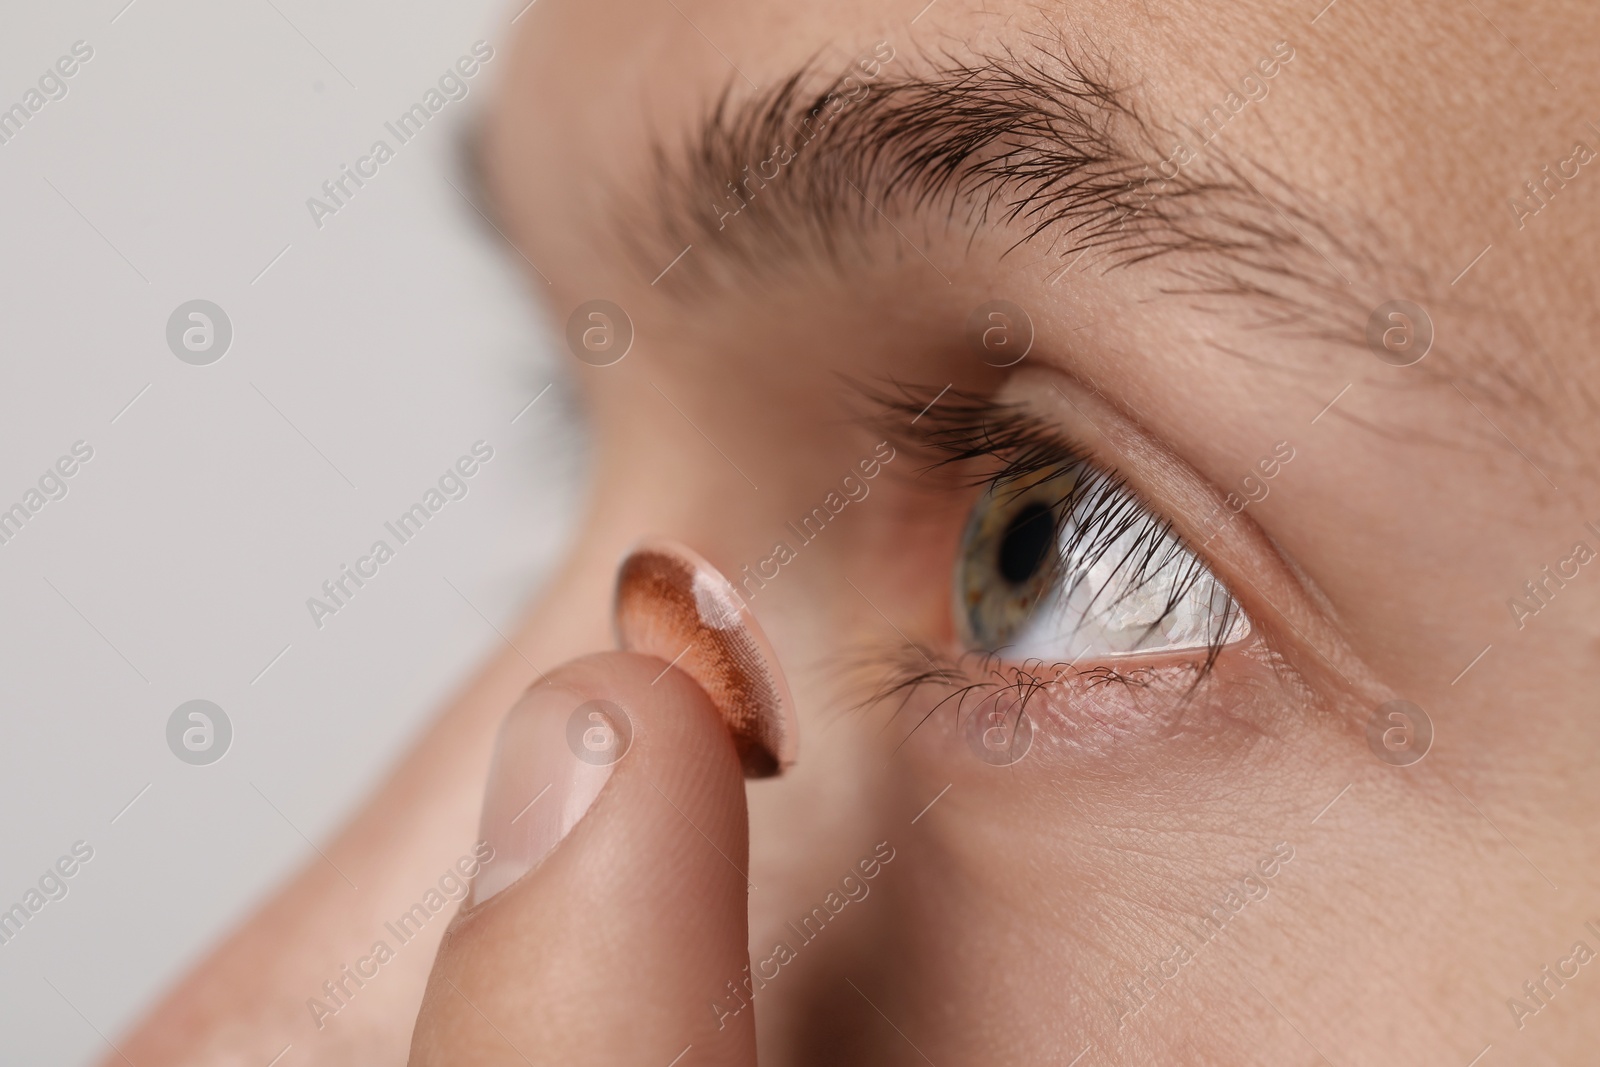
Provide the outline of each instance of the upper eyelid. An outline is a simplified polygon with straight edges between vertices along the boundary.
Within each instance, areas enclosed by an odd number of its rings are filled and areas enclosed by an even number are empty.
[[[865,421],[897,445],[930,458],[921,472],[953,470],[978,459],[1005,459],[1002,471],[969,471],[964,483],[975,486],[1014,480],[1044,468],[1082,461],[1095,463],[1088,450],[1071,441],[1069,437],[1013,404],[946,386],[942,388],[894,381],[878,384],[850,382],[869,409]]]
[[[922,471],[955,468],[976,460],[998,461],[999,467],[971,471],[963,481],[966,485],[1002,487],[1044,470],[1082,464],[1095,473],[1091,480],[1080,482],[1075,494],[1082,490],[1102,496],[1123,492],[1142,516],[1157,524],[1186,550],[1204,561],[1204,553],[1186,537],[1176,524],[1125,477],[1119,467],[1019,405],[978,394],[893,382],[891,392],[859,385],[860,394],[876,410],[869,418],[878,431],[911,451],[920,450],[934,457]],[[938,399],[937,405],[920,401],[921,390]],[[909,424],[900,423],[901,416],[914,412]]]
[[[860,395],[874,408],[868,418],[877,431],[911,451],[931,456],[922,472],[956,468],[981,459],[993,461],[984,469],[969,470],[961,481],[968,486],[1004,486],[1044,470],[1081,464],[1094,471],[1093,488],[1096,493],[1124,492],[1143,514],[1162,524],[1183,547],[1204,559],[1200,546],[1192,544],[1170,517],[1124,475],[1119,463],[1072,439],[1071,435],[1018,404],[953,389],[894,382],[883,388],[857,384]],[[939,401],[934,405],[922,399],[923,393]]]

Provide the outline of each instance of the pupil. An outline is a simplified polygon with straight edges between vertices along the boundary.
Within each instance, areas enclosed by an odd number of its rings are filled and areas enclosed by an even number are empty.
[[[1021,585],[1036,574],[1054,546],[1054,525],[1052,509],[1045,504],[1035,502],[1027,505],[1014,516],[1001,541],[998,554],[998,569],[1004,580],[1013,585]]]

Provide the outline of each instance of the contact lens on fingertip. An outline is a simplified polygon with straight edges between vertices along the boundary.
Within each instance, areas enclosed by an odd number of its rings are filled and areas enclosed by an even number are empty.
[[[698,554],[672,541],[649,541],[633,549],[619,567],[614,603],[614,624],[620,649],[656,656],[684,672],[705,691],[733,737],[746,777],[755,778],[775,776],[794,762],[798,737],[793,700],[771,645],[749,609],[726,578]]]

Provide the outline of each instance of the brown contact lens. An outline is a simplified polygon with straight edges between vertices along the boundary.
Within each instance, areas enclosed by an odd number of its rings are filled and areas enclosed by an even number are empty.
[[[621,649],[656,656],[680,669],[701,686],[720,713],[732,734],[747,778],[774,776],[793,763],[798,741],[793,701],[773,650],[750,611],[727,580],[699,555],[676,543],[657,541],[644,543],[628,555],[619,567],[614,606],[614,624]]]

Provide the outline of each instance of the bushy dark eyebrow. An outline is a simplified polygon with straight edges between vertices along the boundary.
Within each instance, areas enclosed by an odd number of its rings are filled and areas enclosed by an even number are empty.
[[[616,194],[620,235],[642,278],[682,302],[761,285],[820,261],[848,279],[851,265],[870,258],[886,228],[926,257],[921,236],[943,225],[958,236],[1003,231],[1013,248],[1044,243],[1062,271],[1159,267],[1150,284],[1156,294],[1227,315],[1238,330],[1207,340],[1211,347],[1274,372],[1296,374],[1316,366],[1315,361],[1268,361],[1246,335],[1364,350],[1369,316],[1398,295],[1427,306],[1436,324],[1453,324],[1451,345],[1409,371],[1411,382],[1460,387],[1499,407],[1548,409],[1548,389],[1517,355],[1538,348],[1536,333],[1515,309],[1473,299],[1393,256],[1394,243],[1372,217],[1295,185],[1266,164],[1232,149],[1227,132],[1161,120],[1142,104],[1135,85],[1119,85],[1106,61],[1085,62],[1053,38],[1036,37],[1015,48],[968,57],[899,55],[874,79],[827,73],[815,59],[767,90],[748,93],[733,79],[686,138],[652,145],[651,181],[642,196]],[[783,143],[796,157],[768,182],[757,169]],[[1182,168],[1157,169],[1180,141],[1196,152]],[[831,102],[861,84],[867,86],[824,123]]]
[[[897,57],[872,81],[853,68],[847,75],[823,77],[815,60],[767,90],[739,97],[732,82],[682,144],[654,144],[652,184],[645,198],[622,197],[622,233],[641,270],[653,276],[691,244],[694,251],[660,278],[660,288],[684,296],[779,273],[808,258],[841,263],[864,250],[863,239],[892,219],[921,218],[968,231],[1002,227],[1020,243],[1047,241],[1066,269],[1082,260],[1109,270],[1166,257],[1174,268],[1165,291],[1200,296],[1249,295],[1264,324],[1309,323],[1310,303],[1347,302],[1347,276],[1365,257],[1306,209],[1306,199],[1265,168],[1239,164],[1216,142],[1197,144],[1197,131],[1184,131],[1181,139],[1201,150],[1198,159],[1165,178],[1157,168],[1180,136],[1150,120],[1109,77],[1038,42],[1023,54],[1011,50],[971,59]],[[777,146],[788,146],[795,158],[769,180]]]
[[[1084,64],[1056,39],[1033,37],[1022,46],[981,55],[897,56],[874,78],[814,60],[770,87],[747,94],[734,78],[688,135],[651,143],[648,184],[611,189],[615,208],[607,223],[653,288],[683,302],[777,279],[820,260],[845,278],[892,219],[977,233],[1004,228],[1015,245],[1046,242],[1064,271],[1160,264],[1156,293],[1229,313],[1237,324],[1284,339],[1362,348],[1373,309],[1399,296],[1423,304],[1447,337],[1435,355],[1407,370],[1408,383],[1449,387],[1496,407],[1533,417],[1544,430],[1593,418],[1600,402],[1583,384],[1564,380],[1531,321],[1515,307],[1450,287],[1393,257],[1393,236],[1342,197],[1339,208],[1230,149],[1227,136],[1179,122],[1163,125],[1140,103],[1136,85],[1119,85],[1106,61]],[[474,126],[458,146],[464,196],[499,239],[511,245],[483,181],[482,131]],[[797,155],[731,219],[728,186],[741,183],[782,142]],[[1273,372],[1297,373],[1312,364],[1264,358],[1242,333],[1222,333],[1205,343]],[[1198,158],[1165,178],[1156,167],[1180,140],[1198,150]],[[1421,439],[1413,427],[1385,427],[1338,410],[1334,414],[1396,439]],[[847,102],[828,122],[818,122],[838,96]]]

